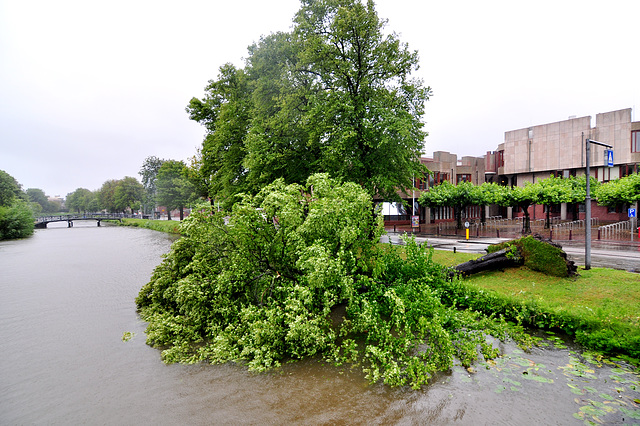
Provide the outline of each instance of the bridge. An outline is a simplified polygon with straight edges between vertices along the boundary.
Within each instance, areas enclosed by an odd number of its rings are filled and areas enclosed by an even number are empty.
[[[36,218],[35,223],[35,228],[46,228],[49,223],[66,221],[68,223],[68,227],[73,227],[73,222],[80,220],[93,220],[97,221],[97,225],[100,226],[102,220],[118,220],[120,221],[124,218],[128,218],[139,217],[134,215],[121,213],[79,213],[77,214],[73,214],[50,216],[41,216]]]

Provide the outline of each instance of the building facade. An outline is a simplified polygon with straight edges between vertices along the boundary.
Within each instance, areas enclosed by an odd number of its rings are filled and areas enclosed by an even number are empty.
[[[488,152],[485,157],[487,165],[487,180],[514,186],[521,186],[528,182],[534,183],[551,175],[561,177],[584,176],[586,172],[586,139],[595,140],[613,146],[614,167],[608,167],[605,147],[591,144],[590,148],[590,175],[600,182],[606,182],[638,172],[640,163],[640,122],[632,122],[632,108],[621,110],[597,114],[594,127],[591,116],[577,118],[505,132],[504,142],[494,152]],[[625,220],[628,212],[600,206],[594,203],[592,207],[593,216],[598,217],[605,221]],[[551,214],[564,220],[568,217],[572,219],[580,217],[583,210],[580,206],[569,206],[563,205],[557,207]],[[529,209],[532,218],[544,216],[543,206],[534,206]]]
[[[431,171],[431,175],[416,179],[415,190],[411,194],[401,193],[405,206],[400,206],[396,214],[385,214],[385,222],[389,225],[410,223],[411,215],[418,215],[422,224],[435,223],[454,220],[453,209],[448,207],[429,209],[416,203],[422,192],[444,181],[456,184],[467,180],[477,185],[487,181],[510,186],[522,186],[527,182],[535,183],[552,175],[557,177],[584,176],[586,172],[586,140],[591,139],[613,146],[614,167],[607,167],[607,155],[604,147],[592,144],[590,152],[590,175],[603,183],[640,171],[640,121],[632,122],[632,108],[596,114],[594,124],[591,116],[570,118],[566,120],[519,129],[505,132],[504,141],[494,150],[481,157],[464,156],[458,161],[457,154],[441,151],[434,152],[432,158],[423,157],[419,160]],[[615,222],[628,219],[626,210],[599,206],[592,201],[592,216],[605,221]],[[584,219],[584,205],[561,205],[552,207],[551,214],[565,220]],[[516,217],[524,213],[490,205],[485,212],[486,216]],[[538,205],[530,208],[529,213],[533,219],[545,217],[544,206]],[[479,207],[472,207],[465,213],[468,219],[480,218]]]

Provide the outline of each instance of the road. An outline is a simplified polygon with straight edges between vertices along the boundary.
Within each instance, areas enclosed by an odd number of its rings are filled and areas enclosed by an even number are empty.
[[[640,273],[640,244],[609,243],[593,242],[591,252],[591,267],[606,267]],[[485,254],[487,246],[510,240],[505,238],[471,238],[467,240],[459,238],[425,237],[416,236],[416,241],[420,244],[426,243],[436,249],[445,250],[455,250],[460,252]],[[568,244],[560,242],[569,259],[574,261],[576,265],[584,267],[585,251],[584,243],[580,244],[572,243]],[[390,242],[394,244],[402,244],[400,233],[389,233],[381,238],[381,242]]]

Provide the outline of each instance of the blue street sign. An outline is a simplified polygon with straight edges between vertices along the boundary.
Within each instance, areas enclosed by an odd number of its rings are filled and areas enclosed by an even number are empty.
[[[637,217],[636,216],[636,209],[634,208],[629,208],[628,211],[628,217],[631,218]]]
[[[613,167],[614,165],[613,154],[613,150],[607,150],[607,166],[609,167]]]

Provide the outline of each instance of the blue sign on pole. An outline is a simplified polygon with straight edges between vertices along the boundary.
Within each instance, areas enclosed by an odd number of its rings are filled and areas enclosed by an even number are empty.
[[[613,167],[614,165],[613,154],[613,150],[609,149],[608,151],[607,149],[607,166],[609,167]]]
[[[634,208],[629,208],[628,211],[628,217],[631,218],[637,217],[636,216],[636,209]]]

